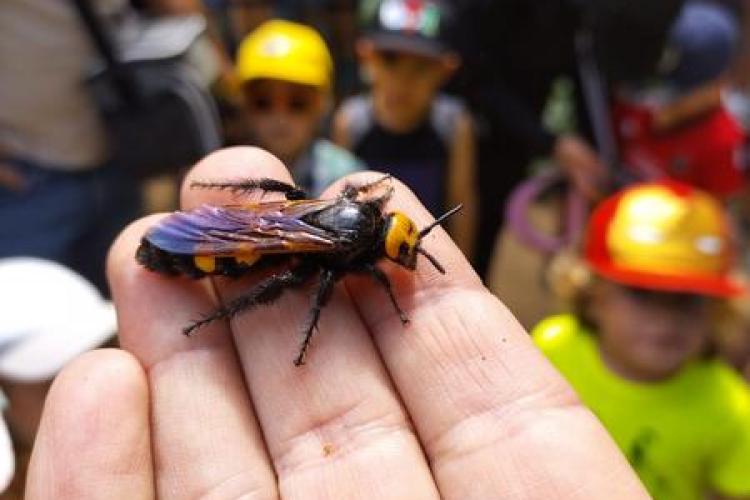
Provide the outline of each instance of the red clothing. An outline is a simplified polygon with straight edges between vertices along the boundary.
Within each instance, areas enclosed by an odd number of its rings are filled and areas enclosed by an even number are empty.
[[[640,178],[651,180],[667,177],[687,183],[722,197],[726,197],[739,191],[745,185],[743,151],[745,133],[737,121],[722,107],[699,119],[667,133],[657,134],[652,129],[652,109],[642,104],[620,101],[614,105],[613,116],[621,157],[625,166]]]

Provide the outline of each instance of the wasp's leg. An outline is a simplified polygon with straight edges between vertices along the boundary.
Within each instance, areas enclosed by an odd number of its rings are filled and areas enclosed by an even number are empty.
[[[382,285],[389,297],[391,302],[399,317],[403,325],[408,324],[410,320],[406,314],[399,305],[393,293],[392,287],[389,279],[385,273],[375,265],[369,265],[364,268],[364,271],[371,275],[378,283]]]
[[[239,297],[212,313],[184,328],[182,333],[189,335],[203,326],[218,319],[231,318],[243,311],[258,305],[269,304],[278,299],[285,289],[303,285],[313,274],[316,268],[299,266],[281,273],[271,276],[258,284],[248,293]]]
[[[260,190],[266,192],[274,192],[283,193],[288,200],[297,200],[306,199],[308,196],[305,191],[287,183],[269,178],[263,178],[259,179],[251,179],[233,180],[213,182],[209,181],[193,181],[190,186],[192,188],[197,188],[227,190],[234,192],[250,192],[256,190]]]
[[[335,273],[329,270],[324,270],[321,274],[319,287],[315,295],[314,300],[306,326],[305,333],[298,355],[294,361],[294,363],[297,367],[302,365],[314,331],[317,327],[318,320],[322,309],[330,299],[336,279]]]
[[[344,198],[352,200],[356,198],[359,194],[363,194],[373,190],[383,183],[393,178],[391,174],[387,174],[371,182],[364,184],[356,184],[347,182],[342,190],[341,195]],[[387,196],[390,197],[391,188]]]

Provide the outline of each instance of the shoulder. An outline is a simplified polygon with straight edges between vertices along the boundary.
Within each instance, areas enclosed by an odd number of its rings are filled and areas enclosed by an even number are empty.
[[[351,173],[365,169],[365,165],[354,155],[349,151],[325,139],[317,139],[313,146],[312,164],[313,176],[318,184],[323,188],[342,177]]]
[[[702,420],[712,423],[715,434],[711,441],[713,452],[709,462],[710,480],[714,489],[727,494],[744,498],[750,491],[750,480],[747,472],[750,468],[750,390],[743,378],[728,365],[718,361],[703,362],[704,387],[691,385],[693,394],[705,394],[711,408],[701,416]]]
[[[347,138],[348,145],[355,145],[374,124],[374,119],[370,95],[361,94],[346,99],[342,103],[336,113],[334,120],[334,127],[339,134],[344,134]]]
[[[595,340],[581,324],[576,316],[569,314],[549,317],[536,326],[531,333],[533,341],[551,363],[576,387],[590,383],[598,374],[596,358],[598,355],[595,346]]]
[[[440,117],[452,120],[458,119],[459,117],[469,114],[464,103],[460,98],[441,93],[436,96],[432,105],[432,111],[433,117]]]
[[[575,342],[575,340],[581,333],[581,327],[579,321],[574,315],[567,314],[548,317],[534,327],[531,333],[532,338],[536,345],[544,352],[554,352],[565,348]]]
[[[717,399],[717,404],[721,408],[722,413],[726,412],[726,416],[732,416],[739,417],[746,420],[750,425],[750,389],[744,379],[731,367],[722,361],[717,360],[713,360],[702,364],[701,374],[706,384],[710,386],[711,392]]]
[[[342,101],[337,112],[338,115],[352,117],[370,114],[372,109],[370,96],[367,94],[359,94],[347,98]]]
[[[710,137],[710,141],[703,141],[708,143],[706,146],[735,148],[744,143],[746,136],[740,123],[724,106],[717,110],[706,121],[706,127],[709,131],[703,130],[699,132],[704,133]]]
[[[348,150],[335,144],[327,139],[318,139],[314,145],[314,154],[317,161],[326,165],[330,165],[337,170],[342,171],[344,174],[364,169],[364,164],[353,154]]]
[[[705,419],[714,420],[721,420],[724,424],[723,429],[730,433],[736,431],[738,426],[747,428],[746,432],[750,432],[750,388],[740,374],[723,361],[716,359],[693,362],[685,368],[680,376],[681,384],[692,403],[692,407],[703,413]]]

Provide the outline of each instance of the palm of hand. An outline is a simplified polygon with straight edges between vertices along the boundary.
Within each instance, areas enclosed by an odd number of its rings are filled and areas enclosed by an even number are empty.
[[[404,329],[381,288],[364,278],[350,278],[337,288],[323,315],[305,366],[297,369],[291,362],[310,299],[306,293],[290,292],[273,305],[207,327],[192,339],[178,334],[197,315],[217,307],[213,289],[206,283],[166,278],[139,267],[132,256],[144,231],[159,215],[137,222],[121,235],[110,254],[109,271],[119,319],[122,350],[105,350],[87,354],[62,373],[51,391],[29,473],[27,498],[412,498],[647,498],[638,481],[594,417],[578,403],[570,389],[531,344],[525,332],[495,298],[489,294],[444,232],[438,230],[424,242],[449,270],[445,277],[424,264],[413,274],[388,266],[395,293],[413,322]],[[282,164],[260,150],[245,148],[221,151],[200,162],[188,178],[270,177],[290,179]],[[399,184],[390,206],[405,211],[424,227],[430,217],[409,192]],[[227,193],[183,190],[183,207],[232,201]],[[216,282],[220,298],[235,296],[249,284]]]

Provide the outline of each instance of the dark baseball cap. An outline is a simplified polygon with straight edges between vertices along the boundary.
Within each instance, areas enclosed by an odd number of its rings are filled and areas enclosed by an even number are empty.
[[[685,5],[681,13],[672,27],[664,57],[660,68],[662,76],[682,90],[689,90],[715,79],[727,70],[736,51],[739,38],[739,28],[735,19],[727,9],[720,5],[703,1],[694,1]]]
[[[450,8],[445,2],[437,0],[364,0],[361,5],[360,12],[364,30],[364,37],[372,42],[378,49],[400,51],[431,57],[438,57],[452,50],[449,33],[453,26],[453,14]]]

